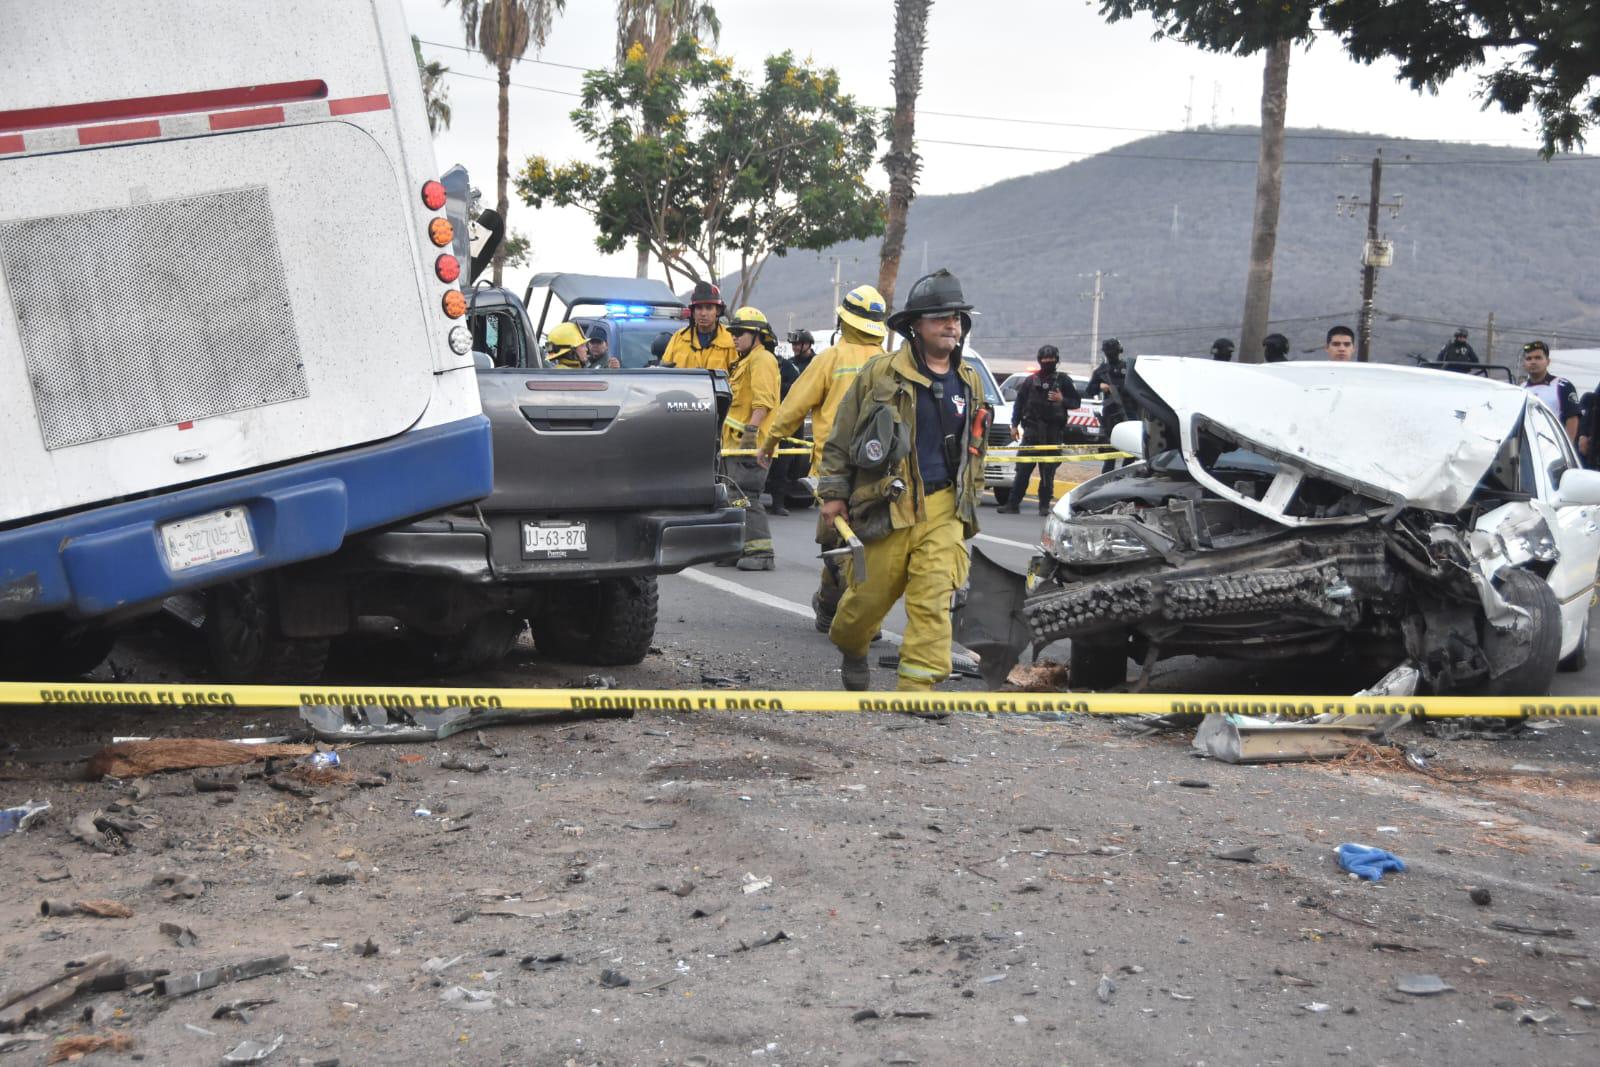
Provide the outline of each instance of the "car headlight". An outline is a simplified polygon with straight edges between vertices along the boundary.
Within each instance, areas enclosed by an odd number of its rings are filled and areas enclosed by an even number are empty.
[[[1105,564],[1149,557],[1156,554],[1153,548],[1126,528],[1123,524],[1101,523],[1059,518],[1053,514],[1047,520],[1041,544],[1043,548],[1061,562],[1071,564]]]

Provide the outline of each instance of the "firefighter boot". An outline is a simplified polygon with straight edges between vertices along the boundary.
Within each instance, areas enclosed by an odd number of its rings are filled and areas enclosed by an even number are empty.
[[[844,688],[849,691],[864,691],[869,688],[871,675],[869,662],[866,656],[854,656],[847,653],[842,655],[841,674]]]

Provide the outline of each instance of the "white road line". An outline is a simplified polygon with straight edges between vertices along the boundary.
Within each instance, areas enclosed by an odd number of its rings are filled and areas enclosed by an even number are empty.
[[[800,604],[757,589],[748,588],[736,582],[694,569],[684,569],[678,575],[713,589],[739,596],[758,604],[804,618],[809,622],[814,620],[815,615],[809,604]],[[883,639],[897,645],[901,644],[903,635],[884,629]]]
[[[975,535],[976,539],[987,541],[1033,552],[1038,550],[1037,544],[1030,544],[982,533]]]

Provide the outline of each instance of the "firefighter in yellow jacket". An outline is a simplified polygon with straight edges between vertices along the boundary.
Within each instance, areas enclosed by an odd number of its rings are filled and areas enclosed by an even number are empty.
[[[727,371],[735,358],[734,343],[730,332],[720,324],[719,318],[727,312],[716,286],[706,282],[697,282],[692,292],[690,301],[691,323],[674,334],[661,358],[660,366],[687,369],[709,369]]]
[[[547,356],[556,368],[567,369],[581,369],[585,366],[587,338],[582,329],[575,323],[567,321],[559,324],[551,330],[547,337]]]
[[[764,314],[752,306],[738,309],[728,323],[737,353],[728,369],[731,404],[723,425],[721,445],[724,452],[732,450],[754,451],[761,426],[780,401],[780,372],[775,354],[776,336]],[[725,468],[745,497],[746,523],[744,550],[735,565],[743,571],[774,570],[775,562],[769,521],[760,499],[767,477],[766,467],[753,455],[725,456]]]
[[[898,669],[897,689],[925,691],[951,674],[952,595],[965,582],[969,561],[964,541],[977,534],[977,507],[983,488],[985,437],[992,412],[986,405],[979,373],[961,357],[973,310],[955,276],[944,269],[919,279],[910,289],[904,309],[888,317],[887,326],[908,340],[898,351],[871,359],[861,370],[841,402],[822,453],[818,490],[825,522],[845,515],[866,546],[865,576],[852,574],[828,634],[842,654],[842,677],[847,690],[867,689],[871,681],[867,654],[874,634],[890,609],[903,595],[907,620]]]
[[[879,291],[865,284],[849,291],[835,312],[840,334],[837,343],[817,355],[794,383],[774,415],[765,421],[759,437],[763,464],[769,464],[782,439],[797,432],[808,414],[812,417],[813,450],[810,464],[813,472],[820,470],[822,453],[841,401],[861,368],[871,357],[881,354],[886,331],[887,306]],[[834,558],[825,558],[818,589],[812,599],[816,629],[827,633],[844,590],[840,565]],[[842,543],[831,523],[818,523],[817,541],[825,550],[838,547]]]

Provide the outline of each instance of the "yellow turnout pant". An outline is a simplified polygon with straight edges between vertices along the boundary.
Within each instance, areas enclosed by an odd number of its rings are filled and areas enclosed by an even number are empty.
[[[946,489],[924,498],[925,519],[908,528],[894,530],[887,536],[866,546],[866,581],[850,584],[841,601],[829,632],[830,640],[847,656],[867,656],[873,637],[893,604],[904,595],[907,620],[899,661],[897,690],[928,690],[951,674],[951,600],[953,592],[965,581],[969,563],[963,540],[963,526],[956,514],[954,489]]]

